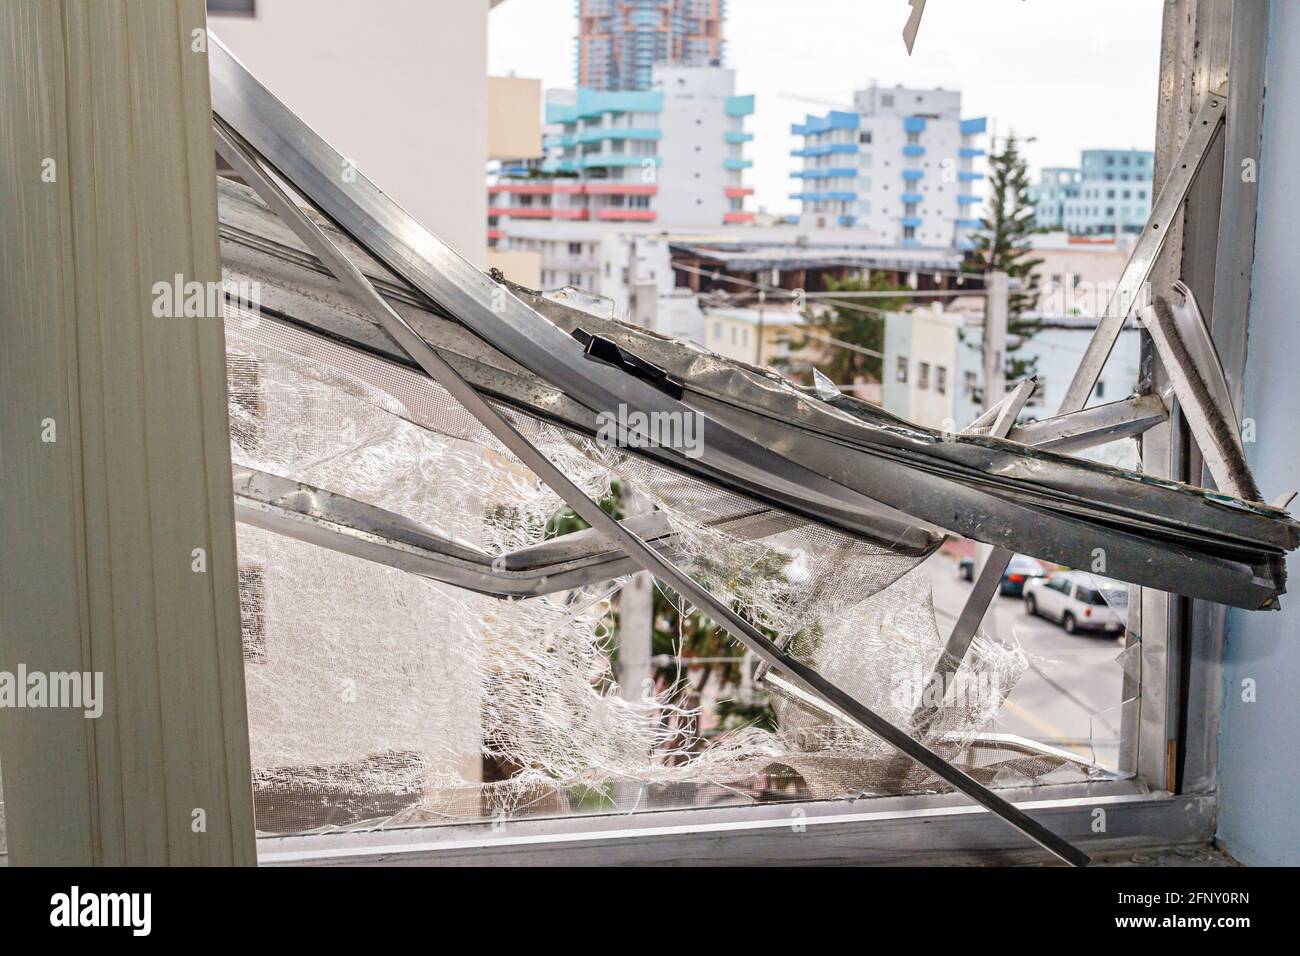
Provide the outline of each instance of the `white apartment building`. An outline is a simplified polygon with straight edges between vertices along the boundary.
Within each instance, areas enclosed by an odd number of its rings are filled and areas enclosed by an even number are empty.
[[[752,165],[743,152],[752,135],[744,129],[745,118],[754,111],[754,97],[734,95],[735,71],[719,67],[655,67],[650,90],[608,92],[586,89],[547,92],[545,158],[539,163],[504,163],[489,184],[489,237],[499,247],[520,221],[658,223],[671,227],[714,227],[752,222],[753,216],[743,205],[753,190],[744,183],[744,171]]]
[[[792,125],[792,133],[803,138],[803,145],[792,152],[803,164],[791,174],[803,187],[790,196],[802,202],[801,226],[851,228],[867,231],[880,244],[907,247],[970,247],[970,231],[979,227],[977,184],[985,175],[976,166],[986,152],[979,142],[987,127],[985,118],[961,119],[961,91],[874,86],[854,93],[854,111],[833,111],[822,117],[809,115],[804,123]]]

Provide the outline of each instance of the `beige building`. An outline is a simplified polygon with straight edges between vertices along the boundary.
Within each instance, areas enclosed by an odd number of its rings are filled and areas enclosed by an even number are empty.
[[[542,155],[542,91],[540,79],[509,77],[488,77],[488,160],[498,162],[533,158],[540,159]],[[486,263],[489,268],[495,268],[513,282],[534,289],[543,287],[541,256],[538,252],[494,247],[488,249]]]
[[[1130,235],[1099,237],[1074,236],[1062,232],[1038,235],[1033,238],[1033,255],[1044,260],[1035,270],[1040,290],[1039,308],[1045,319],[1072,316],[1095,317],[1103,313],[1131,252],[1135,237]]]
[[[943,430],[956,430],[967,424],[970,413],[959,409],[959,400],[968,394],[971,387],[963,360],[963,345],[960,336],[964,318],[958,313],[941,311],[937,306],[930,309],[923,308],[904,313],[892,313],[886,318],[883,405],[888,411],[921,425]]]
[[[804,323],[802,315],[787,303],[783,302],[760,309],[754,306],[732,307],[704,305],[704,344],[709,350],[727,358],[761,366],[789,358],[793,352],[800,352],[805,344],[804,336],[799,333]]]

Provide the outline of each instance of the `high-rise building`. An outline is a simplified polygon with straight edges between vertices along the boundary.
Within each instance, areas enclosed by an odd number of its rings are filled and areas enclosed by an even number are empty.
[[[753,189],[744,183],[744,170],[753,165],[743,152],[752,135],[744,129],[745,117],[754,111],[754,97],[734,95],[734,71],[719,67],[655,67],[652,88],[642,91],[551,91],[546,98],[546,158],[540,162],[503,164],[489,188],[489,237],[497,247],[508,234],[511,219],[624,222],[658,222],[673,227],[710,227],[751,222],[754,214],[743,207]]]
[[[575,51],[575,82],[578,87],[601,91],[644,91],[651,87],[653,66],[719,66],[722,61],[725,0],[576,0],[579,31]]]
[[[1140,233],[1150,213],[1152,202],[1154,155],[1152,151],[1096,149],[1082,151],[1081,176],[1078,197],[1066,203],[1064,227],[1068,232],[1085,235],[1114,234],[1118,232]]]
[[[1153,199],[1153,152],[1134,150],[1093,149],[1082,151],[1080,168],[1043,168],[1039,183],[1030,188],[1037,223],[1041,228],[1061,230],[1077,235],[1113,235],[1117,233],[1140,233],[1149,215]]]
[[[980,226],[975,211],[980,201],[972,186],[985,176],[973,166],[986,153],[976,140],[987,131],[985,118],[961,119],[961,92],[957,91],[873,87],[854,93],[854,111],[832,111],[824,117],[809,116],[791,129],[805,144],[791,153],[804,161],[791,175],[802,183],[802,189],[790,197],[803,203],[800,224],[807,227],[841,227],[862,230],[875,242],[906,247],[970,247],[970,231]]]
[[[1029,194],[1035,209],[1035,221],[1040,228],[1051,230],[1063,230],[1067,203],[1078,198],[1082,174],[1078,168],[1060,167],[1044,167],[1041,172],[1039,182],[1030,187]]]

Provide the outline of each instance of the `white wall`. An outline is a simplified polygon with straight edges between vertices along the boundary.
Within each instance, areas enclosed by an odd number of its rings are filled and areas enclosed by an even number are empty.
[[[487,155],[487,0],[430,3],[423,0],[258,0],[255,17],[212,16],[208,26],[264,84],[412,215],[476,266],[483,267],[486,253],[486,197],[483,184]]]
[[[659,120],[663,135],[657,148],[663,161],[658,171],[660,190],[654,201],[658,222],[672,226],[721,226],[728,205],[724,190],[726,174],[723,163],[727,156],[725,102],[735,91],[734,70],[722,68],[659,67],[654,70],[654,88],[665,93],[664,108]]]

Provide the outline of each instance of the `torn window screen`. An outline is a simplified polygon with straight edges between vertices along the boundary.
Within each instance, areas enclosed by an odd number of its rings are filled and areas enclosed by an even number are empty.
[[[635,704],[624,701],[614,683],[601,611],[614,587],[506,603],[243,525],[238,543],[248,581],[248,694],[260,826],[265,830],[303,830],[325,825],[419,822],[501,812],[566,812],[579,794],[594,810],[616,806],[621,783],[661,790],[670,801],[698,791],[808,798],[935,787],[925,772],[898,782],[884,776],[888,748],[871,735],[846,731],[794,702],[781,704],[782,724],[776,732],[748,729],[711,742],[681,732],[677,687]],[[228,320],[235,464],[294,477],[425,521],[444,535],[497,555],[542,541],[559,500],[450,405],[439,422],[369,385],[290,351],[272,323],[235,313]],[[713,588],[776,633],[797,637],[792,650],[813,665],[848,668],[837,676],[883,712],[903,720],[915,704],[917,677],[942,648],[924,579],[905,575],[918,562],[829,530],[788,522],[775,535],[752,541],[709,526],[708,518],[759,507],[544,424],[521,421],[541,446],[597,497],[616,476],[632,481],[654,499],[683,543],[686,564]],[[949,754],[962,752],[989,722],[1026,664],[1016,649],[994,644],[972,652],[943,721],[920,735]],[[984,745],[1029,776],[1056,769],[1062,758]],[[507,780],[484,780],[484,767],[513,769]]]
[[[365,179],[343,189],[321,170],[338,156],[215,45],[213,85],[218,146],[229,159],[412,357],[581,514],[649,568],[709,610],[738,640],[781,669],[792,696],[814,694],[822,704],[886,740],[1062,858],[1081,866],[1088,858],[981,785],[796,657],[785,653],[731,602],[674,565],[597,507],[588,491],[484,399],[485,384],[469,381],[409,322],[398,314],[357,268],[260,167],[256,151],[326,214],[343,224],[415,291],[539,381],[577,403],[579,435],[591,435],[589,415],[630,404],[643,416],[705,414],[712,435],[695,470],[673,448],[618,458],[707,479],[716,490],[742,494],[769,508],[789,511],[816,526],[909,554],[914,536],[937,536],[931,521],[1006,546],[1032,541],[1030,550],[1073,563],[1087,545],[1101,542],[1115,573],[1132,580],[1252,608],[1272,604],[1282,589],[1281,555],[1295,546],[1296,525],[1279,511],[1017,446],[999,439],[939,436],[857,403],[818,403],[776,378],[724,362],[722,384],[702,370],[692,379],[673,368],[691,357],[635,331],[605,323],[599,334],[584,335],[520,290],[503,290],[414,223]],[[575,336],[590,344],[607,339],[602,362],[588,362],[574,351]],[[558,417],[532,397],[519,403],[527,413]],[[662,360],[644,358],[642,349],[664,352]],[[621,333],[634,338],[635,349],[618,341]]]

